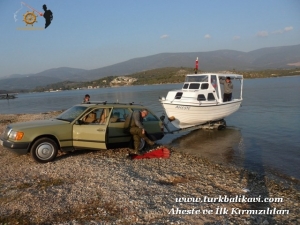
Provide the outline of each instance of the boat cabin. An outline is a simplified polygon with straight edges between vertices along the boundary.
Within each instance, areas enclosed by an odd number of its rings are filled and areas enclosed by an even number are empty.
[[[166,97],[166,101],[185,103],[196,104],[216,104],[223,103],[223,93],[224,93],[222,81],[223,80],[225,81],[226,77],[230,77],[233,84],[233,92],[232,101],[237,100],[242,100],[242,94],[243,76],[235,74],[187,74],[185,80],[181,90],[176,90],[170,91]]]

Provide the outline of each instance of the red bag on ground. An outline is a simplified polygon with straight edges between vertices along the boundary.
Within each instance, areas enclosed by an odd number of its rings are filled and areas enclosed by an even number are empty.
[[[154,150],[141,155],[132,155],[131,158],[134,159],[142,159],[159,158],[169,158],[170,156],[170,150],[166,148],[162,147],[163,148],[159,148]]]

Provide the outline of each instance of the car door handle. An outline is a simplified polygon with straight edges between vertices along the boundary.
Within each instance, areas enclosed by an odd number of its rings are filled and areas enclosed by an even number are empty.
[[[99,129],[96,130],[98,131],[105,131],[105,129],[103,129],[99,128]]]

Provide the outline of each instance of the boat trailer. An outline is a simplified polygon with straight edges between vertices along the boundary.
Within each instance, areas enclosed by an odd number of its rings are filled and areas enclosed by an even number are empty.
[[[226,128],[226,121],[223,119],[216,121],[210,121],[204,124],[191,126],[186,128],[182,128],[174,130],[170,130],[170,129],[168,126],[168,125],[171,121],[169,119],[167,123],[165,123],[165,115],[164,112],[160,119],[162,122],[165,129],[166,127],[167,132],[163,132],[166,134],[173,134],[183,132],[191,131],[199,129],[207,129],[211,130],[213,129],[222,130]]]

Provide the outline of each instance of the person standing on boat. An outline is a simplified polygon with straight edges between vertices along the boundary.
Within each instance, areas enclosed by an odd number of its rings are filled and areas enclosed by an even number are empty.
[[[215,79],[211,79],[211,83],[213,87],[213,88],[217,89],[217,83]]]
[[[90,95],[88,94],[86,94],[83,100],[83,103],[89,103],[90,101]]]
[[[233,85],[231,81],[231,78],[230,77],[226,77],[226,78],[225,82],[224,80],[220,80],[220,83],[224,85],[224,89],[223,102],[231,101],[232,95]]]
[[[134,152],[131,153],[135,154],[139,154],[139,147],[141,142],[141,138],[142,138],[149,144],[147,145],[153,146],[155,143],[148,138],[146,134],[146,131],[142,123],[143,119],[144,118],[148,115],[148,111],[147,109],[143,109],[140,111],[134,111],[131,115],[127,117],[127,120],[129,120],[129,127],[130,127],[129,131],[132,136],[133,136],[134,146]]]

